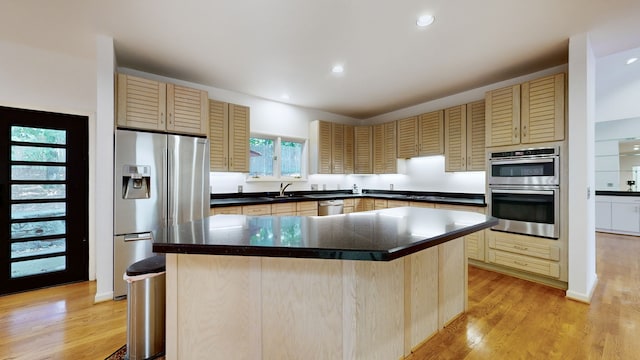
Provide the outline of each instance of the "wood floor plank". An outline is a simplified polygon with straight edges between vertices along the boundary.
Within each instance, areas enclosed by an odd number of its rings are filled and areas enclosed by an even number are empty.
[[[409,359],[636,359],[640,353],[640,282],[640,237],[605,234],[597,233],[597,270],[599,282],[590,305],[566,299],[564,291],[484,270],[471,267],[469,271],[469,310],[416,350]],[[94,304],[95,282],[86,282],[0,297],[0,359],[103,359],[126,342],[126,301],[110,301]]]

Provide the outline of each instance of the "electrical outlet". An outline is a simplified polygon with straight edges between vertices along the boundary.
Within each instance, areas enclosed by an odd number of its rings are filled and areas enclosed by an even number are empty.
[[[242,193],[243,191],[243,187],[242,185],[238,185],[237,190],[238,193]]]
[[[317,191],[318,189],[318,184],[311,184],[311,190],[313,191]]]
[[[394,190],[394,184],[390,184],[390,190]]]

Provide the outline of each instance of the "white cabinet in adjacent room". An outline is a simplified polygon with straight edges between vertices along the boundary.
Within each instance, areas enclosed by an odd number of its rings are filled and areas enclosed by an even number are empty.
[[[600,196],[596,196],[596,230],[617,233],[636,235],[640,235],[640,196]]]

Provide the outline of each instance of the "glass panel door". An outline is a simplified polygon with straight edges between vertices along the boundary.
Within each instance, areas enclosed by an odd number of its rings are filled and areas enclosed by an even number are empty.
[[[0,183],[0,195],[3,218],[0,222],[0,233],[4,239],[1,253],[2,258],[0,294],[86,279],[88,254],[86,241],[87,225],[87,133],[87,118],[58,114],[36,112],[18,109],[0,108],[3,123],[1,128],[5,136],[1,141],[0,162],[2,168],[7,170]]]

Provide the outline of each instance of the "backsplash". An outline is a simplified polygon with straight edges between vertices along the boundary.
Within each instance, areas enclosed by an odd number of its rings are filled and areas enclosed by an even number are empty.
[[[361,189],[369,189],[390,190],[392,185],[394,190],[446,192],[485,193],[485,172],[458,172],[450,173],[444,172],[444,156],[432,156],[404,160],[400,160],[399,168],[404,168],[403,174],[363,175],[333,175],[321,174],[309,175],[307,181],[295,181],[287,190],[292,191],[300,191],[311,190],[312,184],[317,185],[319,190],[338,190],[351,189],[354,183]],[[256,192],[279,191],[280,181],[246,181],[246,173],[210,173],[211,193],[234,193],[238,191],[238,186],[241,185],[243,192]]]

